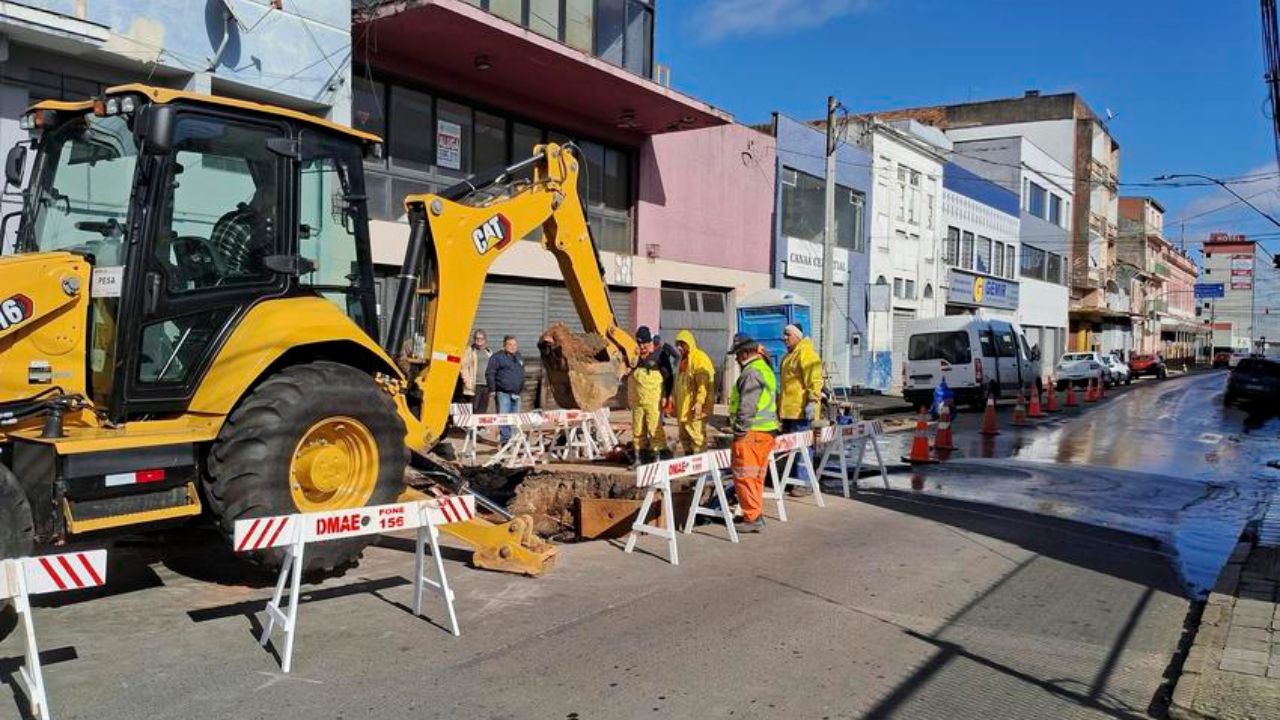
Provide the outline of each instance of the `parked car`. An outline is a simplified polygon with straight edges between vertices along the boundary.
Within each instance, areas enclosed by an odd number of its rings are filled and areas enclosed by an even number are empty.
[[[1238,365],[1238,363],[1244,359],[1251,357],[1252,353],[1247,350],[1235,350],[1230,355],[1228,363],[1229,367],[1234,368]]]
[[[1017,323],[989,318],[979,315],[946,316],[912,321],[907,325],[907,357],[903,365],[903,395],[914,407],[931,405],[934,390],[943,379],[954,393],[957,404],[981,405],[989,394],[999,397],[1003,392],[1012,395],[1032,384],[1042,390],[1040,348],[1030,346],[1023,331]]]
[[[1249,402],[1257,401],[1274,403],[1280,396],[1280,359],[1252,356],[1240,360],[1230,372],[1224,397],[1224,403],[1231,404],[1238,401]]]
[[[1104,369],[1107,373],[1107,381],[1113,386],[1122,384],[1129,385],[1132,381],[1131,373],[1128,366],[1117,357],[1113,355],[1108,354],[1101,357],[1104,365]]]
[[[1069,384],[1080,386],[1093,382],[1101,382],[1106,376],[1102,358],[1098,352],[1076,352],[1064,354],[1056,366],[1055,375],[1057,389],[1062,390]]]
[[[1128,364],[1131,376],[1135,378],[1147,375],[1153,376],[1159,379],[1164,379],[1167,375],[1167,369],[1163,358],[1157,354],[1139,354],[1131,356]]]
[[[1230,361],[1231,353],[1226,351],[1219,351],[1213,354],[1212,365],[1213,368],[1226,368],[1230,366]]]

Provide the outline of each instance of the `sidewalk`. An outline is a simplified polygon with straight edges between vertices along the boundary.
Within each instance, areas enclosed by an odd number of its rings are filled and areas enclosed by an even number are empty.
[[[1280,605],[1277,585],[1280,581],[1280,548],[1259,546],[1253,540],[1239,544],[1219,577],[1218,583],[1205,605],[1172,699],[1171,717],[1181,720],[1199,720],[1223,718],[1280,718]]]

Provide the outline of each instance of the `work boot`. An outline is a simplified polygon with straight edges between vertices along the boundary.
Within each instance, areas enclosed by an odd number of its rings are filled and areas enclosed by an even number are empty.
[[[808,485],[788,485],[787,490],[787,496],[794,498],[800,498],[810,496],[814,490]]]
[[[765,526],[764,516],[762,514],[753,521],[748,521],[744,520],[738,521],[734,524],[736,532],[741,533],[757,533],[762,532]]]
[[[658,451],[658,460],[668,460],[674,458],[674,454],[670,448],[664,447]]]

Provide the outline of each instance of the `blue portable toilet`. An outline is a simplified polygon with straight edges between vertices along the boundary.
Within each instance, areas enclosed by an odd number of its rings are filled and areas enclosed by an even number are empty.
[[[748,335],[765,347],[771,358],[775,373],[779,368],[779,362],[787,350],[782,336],[784,327],[789,324],[799,325],[808,336],[813,330],[810,321],[810,303],[797,293],[776,289],[765,289],[752,294],[738,302],[737,317],[738,332]]]

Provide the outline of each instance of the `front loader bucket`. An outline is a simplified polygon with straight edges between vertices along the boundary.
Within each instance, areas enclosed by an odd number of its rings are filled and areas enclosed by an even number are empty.
[[[478,518],[465,522],[441,525],[440,530],[469,544],[474,550],[472,561],[474,566],[483,569],[521,574],[537,578],[553,568],[558,552],[556,548],[542,540],[533,532],[531,518],[522,515],[504,523],[497,524]]]

